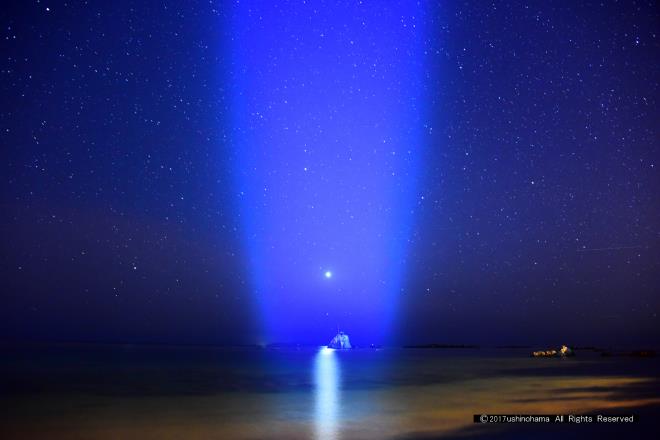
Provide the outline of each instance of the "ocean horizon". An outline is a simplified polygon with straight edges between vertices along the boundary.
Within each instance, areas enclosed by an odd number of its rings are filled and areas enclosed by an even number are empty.
[[[659,414],[658,358],[654,357],[604,356],[594,350],[579,350],[573,358],[532,358],[526,348],[453,349],[393,348],[333,350],[322,347],[285,348],[165,346],[128,344],[28,344],[4,347],[6,361],[0,367],[3,407],[7,409],[0,418],[2,438],[313,438],[317,439],[388,438],[437,438],[497,436],[554,435],[596,434],[606,438],[650,430],[649,415]],[[629,425],[579,424],[542,425],[481,425],[473,423],[474,414],[636,414],[638,420]]]

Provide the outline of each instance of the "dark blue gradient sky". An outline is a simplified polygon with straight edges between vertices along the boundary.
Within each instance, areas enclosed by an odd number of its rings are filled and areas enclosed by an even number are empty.
[[[327,342],[339,324],[356,343],[433,342],[495,344],[657,344],[660,283],[659,123],[659,11],[654,2],[375,2],[310,0],[295,2],[56,2],[14,1],[1,10],[0,130],[2,178],[0,338],[188,343]]]

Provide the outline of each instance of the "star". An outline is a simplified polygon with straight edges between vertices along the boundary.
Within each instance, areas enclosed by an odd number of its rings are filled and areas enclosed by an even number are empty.
[[[324,275],[326,279],[330,279],[332,276],[332,272],[330,271],[326,271],[324,274]]]

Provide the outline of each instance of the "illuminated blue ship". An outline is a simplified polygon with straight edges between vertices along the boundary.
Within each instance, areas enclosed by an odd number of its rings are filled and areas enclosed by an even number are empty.
[[[335,337],[331,340],[327,347],[334,349],[351,349],[352,347],[350,343],[349,336],[342,331],[339,331]]]

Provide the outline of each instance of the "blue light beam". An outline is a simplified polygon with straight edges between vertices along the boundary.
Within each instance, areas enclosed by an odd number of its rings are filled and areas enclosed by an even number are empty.
[[[266,342],[327,342],[338,325],[363,344],[383,342],[391,330],[404,273],[406,245],[413,219],[417,175],[423,147],[424,122],[422,100],[424,71],[424,35],[420,25],[424,7],[415,2],[246,2],[235,3],[231,18],[233,146],[235,153],[236,181],[244,239],[255,300]]]

